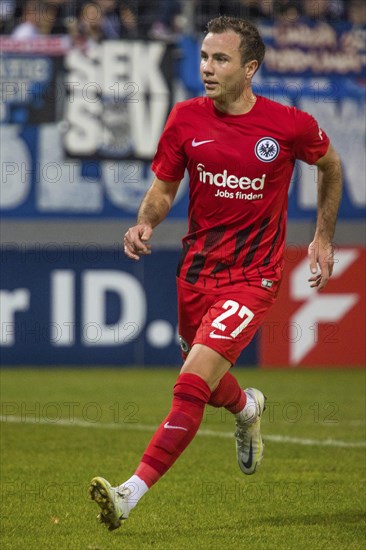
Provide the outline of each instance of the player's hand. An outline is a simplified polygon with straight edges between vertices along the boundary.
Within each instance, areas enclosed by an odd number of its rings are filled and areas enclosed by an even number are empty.
[[[124,251],[127,256],[132,259],[137,260],[143,255],[151,254],[151,246],[146,242],[151,238],[153,230],[152,227],[146,224],[138,224],[128,229],[124,236]]]
[[[312,275],[308,280],[310,283],[310,287],[315,287],[319,290],[322,290],[326,285],[333,271],[334,259],[334,250],[331,242],[319,239],[315,239],[309,244],[308,253],[310,268]]]

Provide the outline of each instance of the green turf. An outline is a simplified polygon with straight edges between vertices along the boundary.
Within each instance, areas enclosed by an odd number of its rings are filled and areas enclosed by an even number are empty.
[[[364,511],[365,448],[316,445],[274,441],[274,436],[335,442],[358,443],[365,440],[364,375],[361,371],[327,370],[264,371],[234,368],[234,373],[244,386],[255,385],[268,395],[268,407],[263,420],[263,434],[267,437],[265,457],[260,470],[253,476],[243,476],[235,463],[234,439],[221,434],[234,430],[232,416],[208,407],[201,428],[206,435],[198,435],[173,468],[141,501],[122,528],[111,533],[96,522],[97,506],[87,498],[88,481],[95,475],[102,475],[116,485],[131,475],[152,433],[149,429],[159,423],[168,411],[177,370],[92,369],[88,370],[18,370],[3,370],[1,374],[2,421],[1,425],[1,488],[2,514],[0,547],[4,549],[108,550],[113,549],[261,549],[364,549]],[[9,422],[15,416],[20,423]]]

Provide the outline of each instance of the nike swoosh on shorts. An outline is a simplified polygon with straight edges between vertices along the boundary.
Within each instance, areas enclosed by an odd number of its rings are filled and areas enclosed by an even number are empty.
[[[213,329],[209,335],[210,338],[223,339],[227,339],[231,340],[232,339],[231,337],[218,334],[217,335]]]

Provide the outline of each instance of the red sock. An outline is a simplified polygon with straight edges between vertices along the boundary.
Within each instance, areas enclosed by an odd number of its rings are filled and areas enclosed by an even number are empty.
[[[147,448],[135,473],[150,487],[170,468],[194,437],[198,429],[202,419],[204,408],[210,397],[211,391],[206,382],[196,374],[188,373],[182,373],[178,378],[173,391],[173,399],[171,411],[156,431]]]
[[[237,414],[245,407],[246,401],[246,395],[233,375],[229,372],[227,372],[220,381],[217,387],[211,395],[208,404],[215,407],[223,407],[233,414]]]

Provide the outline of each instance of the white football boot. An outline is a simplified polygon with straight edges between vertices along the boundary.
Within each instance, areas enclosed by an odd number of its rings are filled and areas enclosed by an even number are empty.
[[[101,510],[97,517],[98,521],[105,524],[110,531],[119,528],[124,520],[128,519],[130,508],[128,502],[128,498],[131,494],[131,490],[127,488],[118,490],[110,485],[110,483],[105,479],[101,477],[96,477],[91,480],[89,490],[90,498],[97,503]]]
[[[266,398],[258,389],[252,388],[246,388],[245,392],[247,396],[247,403],[243,410],[236,415],[236,429],[235,433],[238,464],[242,472],[247,475],[255,473],[257,467],[261,462],[263,455],[264,446],[261,435],[260,428],[261,418],[262,414],[265,409],[265,404]]]

